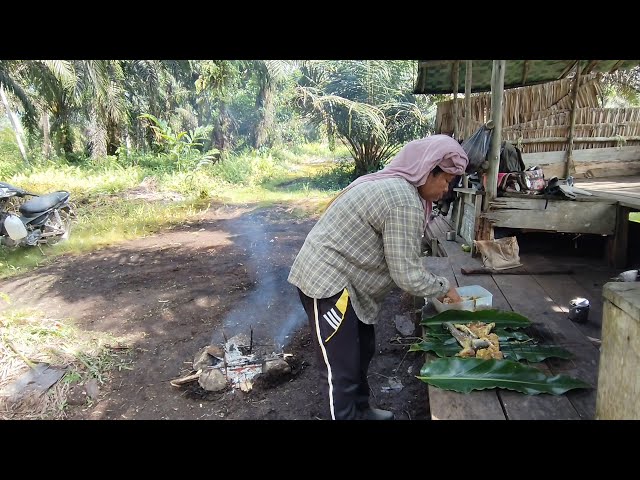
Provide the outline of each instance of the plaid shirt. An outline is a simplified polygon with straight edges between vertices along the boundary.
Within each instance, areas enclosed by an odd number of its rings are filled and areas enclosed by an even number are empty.
[[[318,221],[308,235],[292,266],[288,281],[299,288],[308,296],[314,298],[327,298],[347,288],[356,314],[363,323],[375,324],[384,298],[394,284],[413,295],[421,297],[444,295],[449,289],[449,282],[447,278],[434,275],[425,269],[421,253],[421,239],[425,225],[425,212],[416,188],[402,178],[390,178],[364,182],[349,189],[335,200]]]

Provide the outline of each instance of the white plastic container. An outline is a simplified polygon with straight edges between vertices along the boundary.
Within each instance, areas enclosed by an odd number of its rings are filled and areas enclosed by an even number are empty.
[[[12,240],[17,241],[27,236],[28,232],[27,232],[26,228],[20,218],[15,215],[10,214],[5,218],[4,222],[4,226],[7,233]]]
[[[435,298],[425,299],[432,302],[436,310],[440,312],[447,310],[462,310],[473,311],[493,308],[492,307],[492,294],[481,286],[477,285],[470,285],[472,286],[457,287],[456,290],[461,297],[474,297],[474,299],[461,302],[460,303],[444,304],[434,297]]]

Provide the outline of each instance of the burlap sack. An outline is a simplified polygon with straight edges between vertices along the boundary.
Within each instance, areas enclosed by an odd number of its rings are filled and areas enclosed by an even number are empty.
[[[482,257],[483,265],[487,268],[497,270],[501,270],[521,266],[519,254],[519,246],[516,237],[507,237],[495,240],[474,240],[474,244]]]

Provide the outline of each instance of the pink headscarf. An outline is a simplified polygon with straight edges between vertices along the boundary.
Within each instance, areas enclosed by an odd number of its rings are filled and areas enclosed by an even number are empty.
[[[439,134],[412,141],[405,145],[391,161],[382,170],[359,177],[346,187],[343,192],[359,183],[393,177],[402,177],[417,188],[425,184],[428,176],[437,165],[444,171],[454,175],[462,175],[468,163],[468,158],[466,153],[457,141],[448,135]],[[431,212],[432,204],[422,199],[427,222]]]

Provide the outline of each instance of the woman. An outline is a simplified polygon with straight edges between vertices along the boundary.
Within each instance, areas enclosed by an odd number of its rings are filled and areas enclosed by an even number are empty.
[[[446,294],[454,303],[462,300],[445,277],[436,276],[425,269],[421,252],[421,242],[431,211],[432,204],[446,194],[451,180],[464,172],[468,162],[467,155],[457,141],[447,135],[434,135],[406,144],[384,169],[358,178],[334,199],[308,235],[293,264],[288,280],[297,287],[310,324],[320,357],[322,387],[328,401],[331,419],[394,419],[392,412],[373,408],[369,404],[368,367],[375,350],[374,326],[384,298],[394,285],[417,297],[437,296],[441,298]]]

